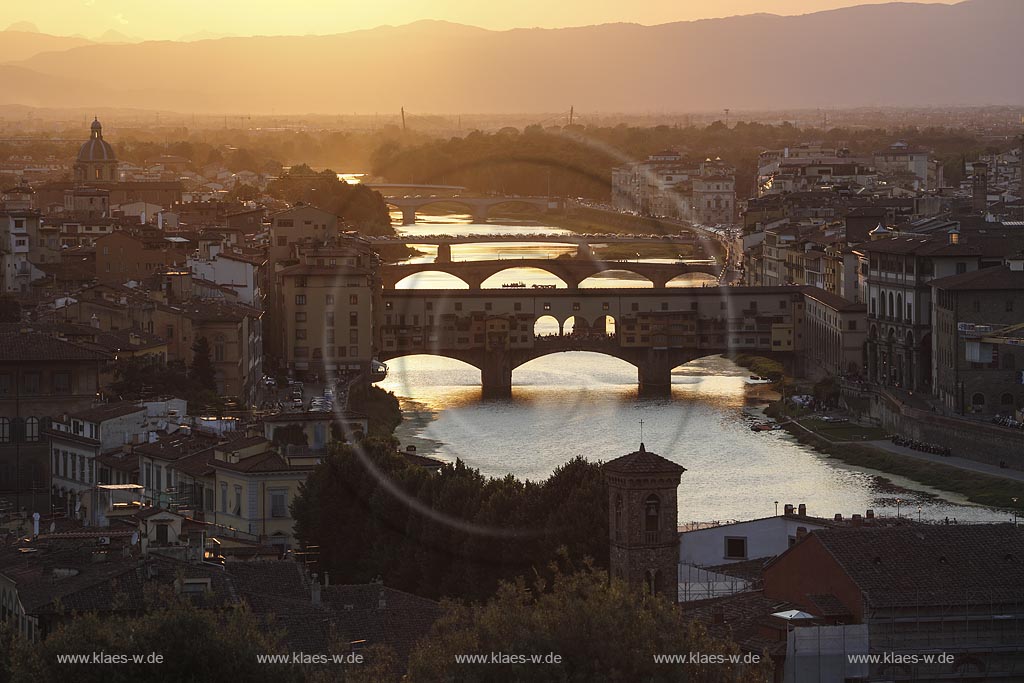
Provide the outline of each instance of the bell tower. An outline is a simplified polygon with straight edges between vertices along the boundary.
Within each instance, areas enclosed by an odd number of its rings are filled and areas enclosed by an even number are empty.
[[[642,588],[647,592],[663,594],[675,602],[678,594],[679,546],[677,524],[677,488],[685,468],[661,456],[647,451],[641,442],[639,450],[612,460],[603,466],[609,498],[610,576],[626,581],[632,588]]]

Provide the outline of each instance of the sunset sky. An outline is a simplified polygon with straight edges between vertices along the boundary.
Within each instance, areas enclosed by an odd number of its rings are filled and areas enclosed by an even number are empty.
[[[141,39],[178,39],[183,36],[234,35],[289,35],[337,33],[387,24],[397,25],[424,19],[439,19],[494,29],[525,27],[561,27],[624,21],[651,24],[762,12],[798,14],[859,4],[876,4],[888,0],[644,0],[638,3],[621,0],[505,0],[501,3],[484,0],[182,0],[155,2],[134,0],[38,0],[34,3],[0,2],[0,28],[19,22],[33,22],[42,33],[96,37],[110,30]],[[924,0],[933,3],[953,4],[957,0]]]

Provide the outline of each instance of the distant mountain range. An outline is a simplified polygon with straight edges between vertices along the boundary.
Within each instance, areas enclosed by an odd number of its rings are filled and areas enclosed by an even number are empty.
[[[899,3],[861,6],[797,16],[755,15],[650,26],[611,24],[575,28],[493,31],[445,22],[427,21],[324,36],[233,37],[113,44],[20,31],[0,32],[0,105],[133,107],[184,112],[330,114],[394,112],[402,106],[417,114],[563,111],[574,105],[578,111],[625,113],[856,106],[1024,104],[1024,0],[967,0],[955,5]]]

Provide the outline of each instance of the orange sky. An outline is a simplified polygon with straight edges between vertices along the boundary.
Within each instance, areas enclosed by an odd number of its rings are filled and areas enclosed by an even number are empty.
[[[635,3],[622,0],[434,0],[190,0],[38,0],[32,3],[7,1],[0,3],[0,27],[23,21],[34,23],[42,32],[63,35],[81,35],[92,39],[112,30],[135,39],[171,39],[236,35],[329,34],[389,24],[403,24],[422,19],[438,19],[495,29],[538,26],[547,27],[573,26],[622,21],[651,24],[762,12],[798,14],[858,4],[876,4],[888,0],[644,0]],[[958,0],[923,0],[951,5]]]

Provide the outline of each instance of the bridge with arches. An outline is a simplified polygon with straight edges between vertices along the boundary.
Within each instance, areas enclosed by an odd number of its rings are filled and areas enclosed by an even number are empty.
[[[544,213],[551,209],[559,209],[559,200],[542,197],[511,197],[507,196],[473,197],[455,196],[418,195],[414,196],[385,196],[384,200],[386,204],[402,211],[402,225],[415,224],[417,211],[434,204],[455,204],[465,207],[471,215],[474,223],[486,223],[491,210],[502,205],[522,205],[533,208],[537,213]]]
[[[722,266],[714,262],[701,261],[693,262],[662,263],[638,261],[604,261],[591,258],[560,258],[556,259],[519,259],[487,260],[454,262],[412,263],[382,266],[381,271],[382,284],[385,289],[394,289],[401,280],[421,272],[440,272],[452,275],[468,285],[470,289],[481,289],[484,281],[506,270],[525,268],[537,269],[551,274],[560,279],[570,289],[577,289],[585,279],[607,272],[626,272],[636,274],[650,281],[655,288],[664,288],[671,280],[684,275],[699,273],[715,278],[721,276]]]
[[[382,295],[383,310],[376,321],[378,357],[383,361],[410,355],[428,354],[456,359],[480,369],[484,396],[500,397],[511,395],[513,369],[537,358],[561,352],[580,351],[599,353],[624,360],[637,368],[640,394],[662,396],[671,393],[671,370],[697,358],[734,351],[773,356],[790,366],[801,349],[804,296],[801,289],[789,287],[706,287],[667,289],[498,290],[385,290]],[[549,334],[537,333],[542,322],[550,323]]]

